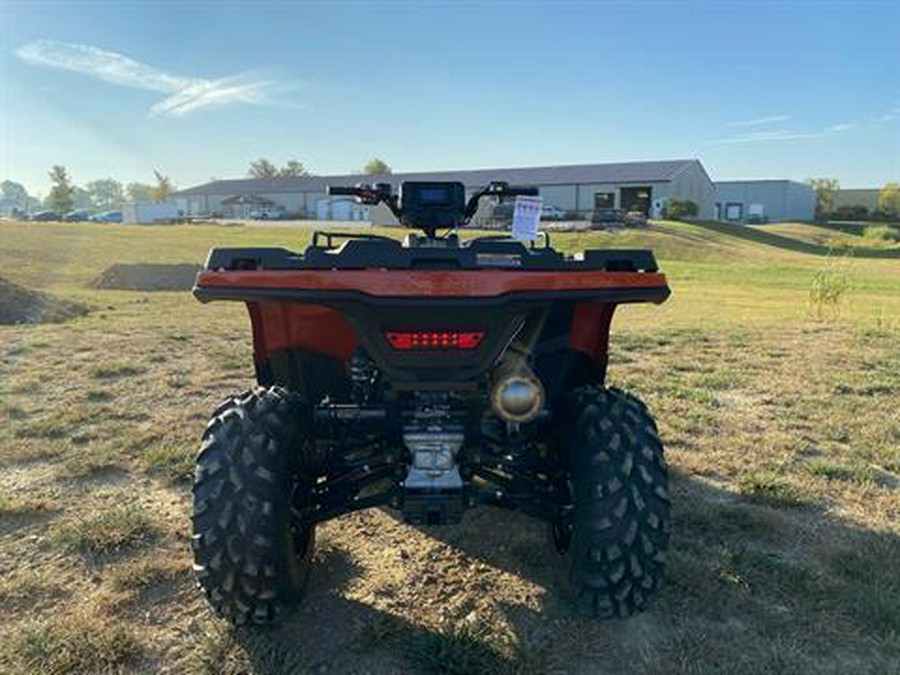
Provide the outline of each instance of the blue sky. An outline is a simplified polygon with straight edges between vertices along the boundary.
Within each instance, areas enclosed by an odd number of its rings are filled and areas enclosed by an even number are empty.
[[[374,155],[385,159],[396,171],[517,166],[698,157],[715,179],[837,177],[845,187],[865,187],[900,178],[900,2],[871,2],[464,2],[150,3],[49,3],[0,1],[0,179],[18,179],[33,193],[46,193],[48,167],[61,162],[79,183],[102,177],[152,182],[152,169],[160,169],[184,187],[211,179],[243,176],[250,161],[262,155],[279,164],[294,157],[319,174],[355,171]]]

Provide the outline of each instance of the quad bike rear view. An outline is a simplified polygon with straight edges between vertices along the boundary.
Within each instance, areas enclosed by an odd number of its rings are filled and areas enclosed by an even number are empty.
[[[302,254],[279,248],[213,248],[193,290],[200,301],[233,300],[245,302],[251,318],[257,387],[222,403],[204,431],[195,477],[192,545],[198,581],[216,612],[237,624],[275,622],[300,600],[309,576],[317,524],[353,511],[379,506],[395,509],[411,524],[434,526],[459,522],[468,509],[486,505],[518,510],[548,523],[556,549],[565,560],[565,585],[577,608],[595,617],[625,617],[643,609],[660,588],[669,536],[667,470],[656,426],[645,405],[632,395],[604,385],[610,322],[619,303],[663,302],[670,292],[651,252],[644,250],[589,250],[572,257],[555,251],[546,237],[528,245],[501,235],[461,241],[455,231],[469,223],[481,199],[536,195],[538,190],[493,182],[467,199],[462,183],[405,182],[397,195],[389,184],[330,188],[331,195],[349,195],[366,204],[386,204],[403,224],[425,231],[400,241],[377,235],[317,233]]]

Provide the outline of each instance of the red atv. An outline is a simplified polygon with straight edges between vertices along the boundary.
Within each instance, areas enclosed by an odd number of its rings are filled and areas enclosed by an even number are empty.
[[[643,609],[660,588],[669,536],[667,469],[655,423],[643,403],[628,393],[604,386],[610,321],[618,303],[663,302],[670,292],[650,250],[590,250],[571,257],[552,249],[545,235],[541,246],[494,235],[461,242],[454,230],[467,224],[483,199],[537,194],[537,190],[494,182],[468,198],[461,182],[404,182],[397,196],[389,184],[328,189],[330,195],[351,195],[364,204],[386,204],[403,224],[425,231],[401,241],[376,235],[316,232],[303,254],[280,248],[218,248],[211,251],[193,292],[200,301],[235,300],[246,302],[252,325],[257,388],[226,401],[215,411],[203,435],[194,484],[193,549],[198,580],[215,610],[234,623],[272,623],[300,599],[309,575],[317,523],[360,509],[389,505],[409,522],[422,525],[458,524],[466,510],[485,504],[519,510],[548,522],[556,548],[565,557],[566,585],[578,607],[596,617],[625,617]]]

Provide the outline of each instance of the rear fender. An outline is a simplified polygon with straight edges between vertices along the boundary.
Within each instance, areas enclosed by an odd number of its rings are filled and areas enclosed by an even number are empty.
[[[601,384],[606,380],[606,367],[609,360],[609,330],[612,323],[612,319],[618,305],[615,303],[596,300],[583,300],[575,303],[575,308],[572,313],[572,324],[569,334],[569,347],[575,352],[587,357],[590,379]]]
[[[608,355],[609,338],[611,323],[617,304],[599,301],[586,300],[577,302],[574,308],[570,332],[570,348],[588,356],[594,364],[598,365],[602,364],[604,370]]]
[[[308,351],[342,361],[349,361],[358,346],[358,340],[352,327],[342,315],[333,309],[319,305],[265,301],[246,302],[250,316],[253,334],[254,360],[258,364],[267,361],[272,354],[286,350],[299,350]]]

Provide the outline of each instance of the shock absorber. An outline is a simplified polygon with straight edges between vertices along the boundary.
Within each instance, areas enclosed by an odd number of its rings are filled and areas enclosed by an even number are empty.
[[[357,404],[366,404],[372,400],[379,375],[379,371],[374,363],[364,351],[358,350],[353,356],[350,362],[349,374],[351,382],[353,399]]]

